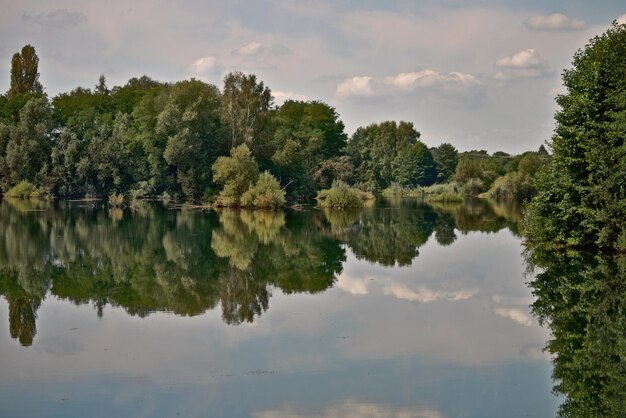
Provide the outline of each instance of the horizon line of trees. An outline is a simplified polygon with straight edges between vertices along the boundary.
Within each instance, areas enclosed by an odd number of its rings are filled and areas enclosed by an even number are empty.
[[[336,110],[325,102],[288,100],[278,107],[274,104],[271,90],[253,74],[231,72],[225,76],[223,88],[194,79],[170,83],[158,82],[147,76],[132,78],[123,86],[108,87],[103,74],[93,89],[80,87],[49,99],[39,81],[38,60],[34,47],[27,45],[12,58],[10,89],[0,97],[0,192],[5,193],[24,181],[44,193],[62,197],[92,195],[129,194],[137,198],[166,194],[191,200],[232,199],[224,189],[218,196],[220,186],[237,183],[239,188],[234,200],[237,204],[248,188],[253,189],[259,172],[263,173],[263,184],[278,196],[280,187],[290,199],[314,197],[319,190],[328,188],[337,180],[370,191],[379,191],[393,185],[410,188],[448,182],[462,177],[456,168],[483,151],[460,154],[449,142],[430,149],[420,139],[420,134],[410,122],[388,121],[361,127],[349,138]],[[227,156],[242,144],[248,149],[256,174],[246,174],[245,167],[230,167],[230,172],[220,172],[218,158]],[[502,164],[490,175],[483,161],[477,167],[485,190],[519,161],[500,151],[491,156]]]

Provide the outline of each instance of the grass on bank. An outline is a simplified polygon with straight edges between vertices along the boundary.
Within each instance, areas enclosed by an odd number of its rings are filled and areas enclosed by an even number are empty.
[[[5,194],[6,197],[16,199],[25,199],[42,200],[51,199],[52,195],[47,191],[42,188],[38,188],[30,182],[26,181],[22,181],[7,191]]]
[[[414,197],[421,198],[427,201],[438,202],[462,202],[465,193],[464,188],[455,182],[439,184],[423,187],[409,188],[394,184],[382,192],[383,196],[394,197]]]
[[[359,208],[363,206],[364,202],[376,200],[374,196],[371,192],[366,192],[356,188],[348,186],[346,183],[339,181],[335,181],[330,189],[321,190],[317,196],[318,203],[320,207],[324,208],[341,210],[346,209]]]

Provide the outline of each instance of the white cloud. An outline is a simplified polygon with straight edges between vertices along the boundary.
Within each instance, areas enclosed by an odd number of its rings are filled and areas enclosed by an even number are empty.
[[[444,418],[443,414],[433,409],[426,408],[412,409],[406,409],[396,408],[384,405],[363,402],[355,400],[346,400],[342,404],[329,407],[320,413],[300,413],[292,408],[287,408],[253,413],[253,418],[301,418],[305,417],[312,418]]]
[[[365,76],[357,76],[355,77],[347,78],[338,85],[336,89],[336,96],[340,98],[359,97],[367,97],[373,95],[373,91],[371,83],[373,77]]]
[[[547,61],[543,59],[537,51],[531,48],[531,49],[522,50],[512,55],[501,58],[494,65],[501,69],[493,76],[497,80],[506,80],[514,78],[521,78],[540,77],[552,74],[552,72]]]
[[[367,295],[369,292],[366,282],[362,280],[347,277],[344,273],[338,279],[336,283],[336,287],[344,291],[353,295]]]
[[[245,45],[232,51],[233,54],[249,56],[253,56],[259,54],[263,49],[263,45],[259,42],[254,41],[247,44]]]
[[[383,291],[385,295],[391,295],[399,299],[427,303],[439,300],[456,301],[469,299],[479,293],[477,289],[463,289],[456,291],[449,291],[433,290],[423,286],[419,286],[414,290],[411,289],[401,284],[393,284],[387,287]]]
[[[277,105],[280,105],[286,101],[289,100],[305,101],[309,99],[306,96],[301,94],[288,91],[279,91],[275,90],[271,92],[273,96]]]
[[[505,318],[510,319],[517,323],[528,327],[532,326],[533,322],[529,314],[525,312],[519,308],[509,308],[499,307],[494,309],[494,313]]]
[[[439,85],[446,87],[465,87],[479,84],[479,81],[472,75],[459,72],[451,72],[447,74],[443,74],[433,70],[427,69],[421,71],[404,73],[400,73],[396,75],[385,78],[385,84],[399,89],[406,90],[418,87],[425,87]]]
[[[368,76],[358,76],[344,79],[336,88],[336,96],[340,98],[357,97],[364,97],[389,94],[400,92],[406,92],[418,89],[434,89],[440,91],[457,91],[481,84],[478,79],[472,75],[459,72],[442,73],[429,69],[424,70],[399,73],[395,75],[386,77],[382,80],[376,80]]]
[[[195,74],[203,74],[214,69],[215,69],[217,61],[215,57],[208,56],[206,57],[200,58],[193,63],[190,67],[190,70]]]
[[[529,29],[541,31],[572,31],[585,29],[587,26],[583,20],[579,20],[573,19],[561,13],[556,13],[544,16],[534,16],[529,18],[524,21],[524,25]]]
[[[518,52],[510,56],[504,57],[500,59],[496,62],[496,66],[503,68],[518,69],[543,68],[547,66],[547,63],[540,56],[535,49],[527,49]]]
[[[212,56],[207,56],[198,59],[189,66],[187,68],[186,72],[188,77],[193,77],[206,82],[214,82],[215,77],[219,76],[221,69],[218,63],[216,58]]]
[[[623,14],[616,19],[618,24],[622,25],[626,25],[626,14]]]

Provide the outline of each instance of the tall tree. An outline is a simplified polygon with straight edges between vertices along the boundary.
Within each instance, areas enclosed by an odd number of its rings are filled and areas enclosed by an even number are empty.
[[[98,85],[97,83],[94,90],[96,94],[107,95],[111,92],[110,91],[107,86],[106,83],[106,79],[104,75],[102,73],[99,78]]]
[[[293,101],[289,100],[273,113],[274,134],[272,141],[273,151],[272,160],[276,165],[284,183],[291,183],[290,192],[301,195],[313,194],[315,188],[314,179],[314,174],[325,160],[340,156],[343,152],[348,138],[344,132],[344,125],[333,107],[321,102],[313,102]]]
[[[20,52],[14,53],[11,64],[11,82],[8,94],[9,97],[16,95],[32,93],[43,93],[43,88],[39,81],[39,74],[38,69],[39,59],[33,46],[29,45],[25,45]]]
[[[262,81],[258,82],[255,74],[246,75],[241,72],[231,72],[225,76],[222,97],[221,116],[222,122],[227,129],[231,148],[243,143],[251,144],[262,128],[272,104],[272,98],[270,89],[266,87]]]
[[[458,162],[458,152],[455,147],[448,143],[443,143],[434,149],[432,153],[436,164],[437,174],[437,182],[444,183],[450,180],[455,173]]]
[[[539,193],[530,205],[527,232],[532,239],[574,245],[597,245],[603,247],[626,247],[626,188],[624,184],[626,171],[626,26],[615,23],[608,31],[592,39],[586,47],[575,54],[572,68],[564,71],[562,79],[568,92],[556,98],[560,108],[555,116],[556,127],[552,142],[553,157],[551,168],[538,182]]]
[[[348,146],[348,152],[357,167],[357,180],[362,182],[372,189],[384,188],[389,186],[392,182],[396,181],[394,169],[396,164],[396,160],[401,151],[418,142],[420,135],[411,122],[402,122],[389,121],[358,128],[350,140]]]
[[[401,150],[394,161],[394,174],[395,182],[405,187],[426,186],[433,184],[436,179],[436,169],[432,154],[425,144],[418,140],[417,142]]]
[[[20,112],[19,122],[11,125],[0,125],[0,185],[5,191],[22,180],[26,180],[35,183],[41,184],[49,163],[50,151],[52,143],[51,134],[51,113],[48,100],[44,97],[30,99]]]

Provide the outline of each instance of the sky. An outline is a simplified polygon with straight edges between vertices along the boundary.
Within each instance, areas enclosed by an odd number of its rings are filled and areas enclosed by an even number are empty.
[[[224,74],[236,70],[256,74],[272,91],[277,105],[287,99],[324,101],[336,109],[350,134],[359,127],[387,120],[412,121],[429,147],[448,141],[462,151],[476,149],[514,153],[537,149],[552,135],[556,95],[562,92],[560,73],[570,66],[573,54],[593,37],[606,31],[614,19],[626,23],[626,3],[622,0],[483,1],[435,0],[416,1],[398,0],[375,1],[371,0],[297,1],[286,0],[226,1],[186,0],[94,0],[14,1],[0,0],[0,92],[9,89],[11,56],[27,43],[34,46],[40,59],[40,79],[50,97],[80,87],[93,87],[102,73],[110,86],[124,84],[130,78],[146,74],[160,81],[173,82],[193,77],[221,86]]]

